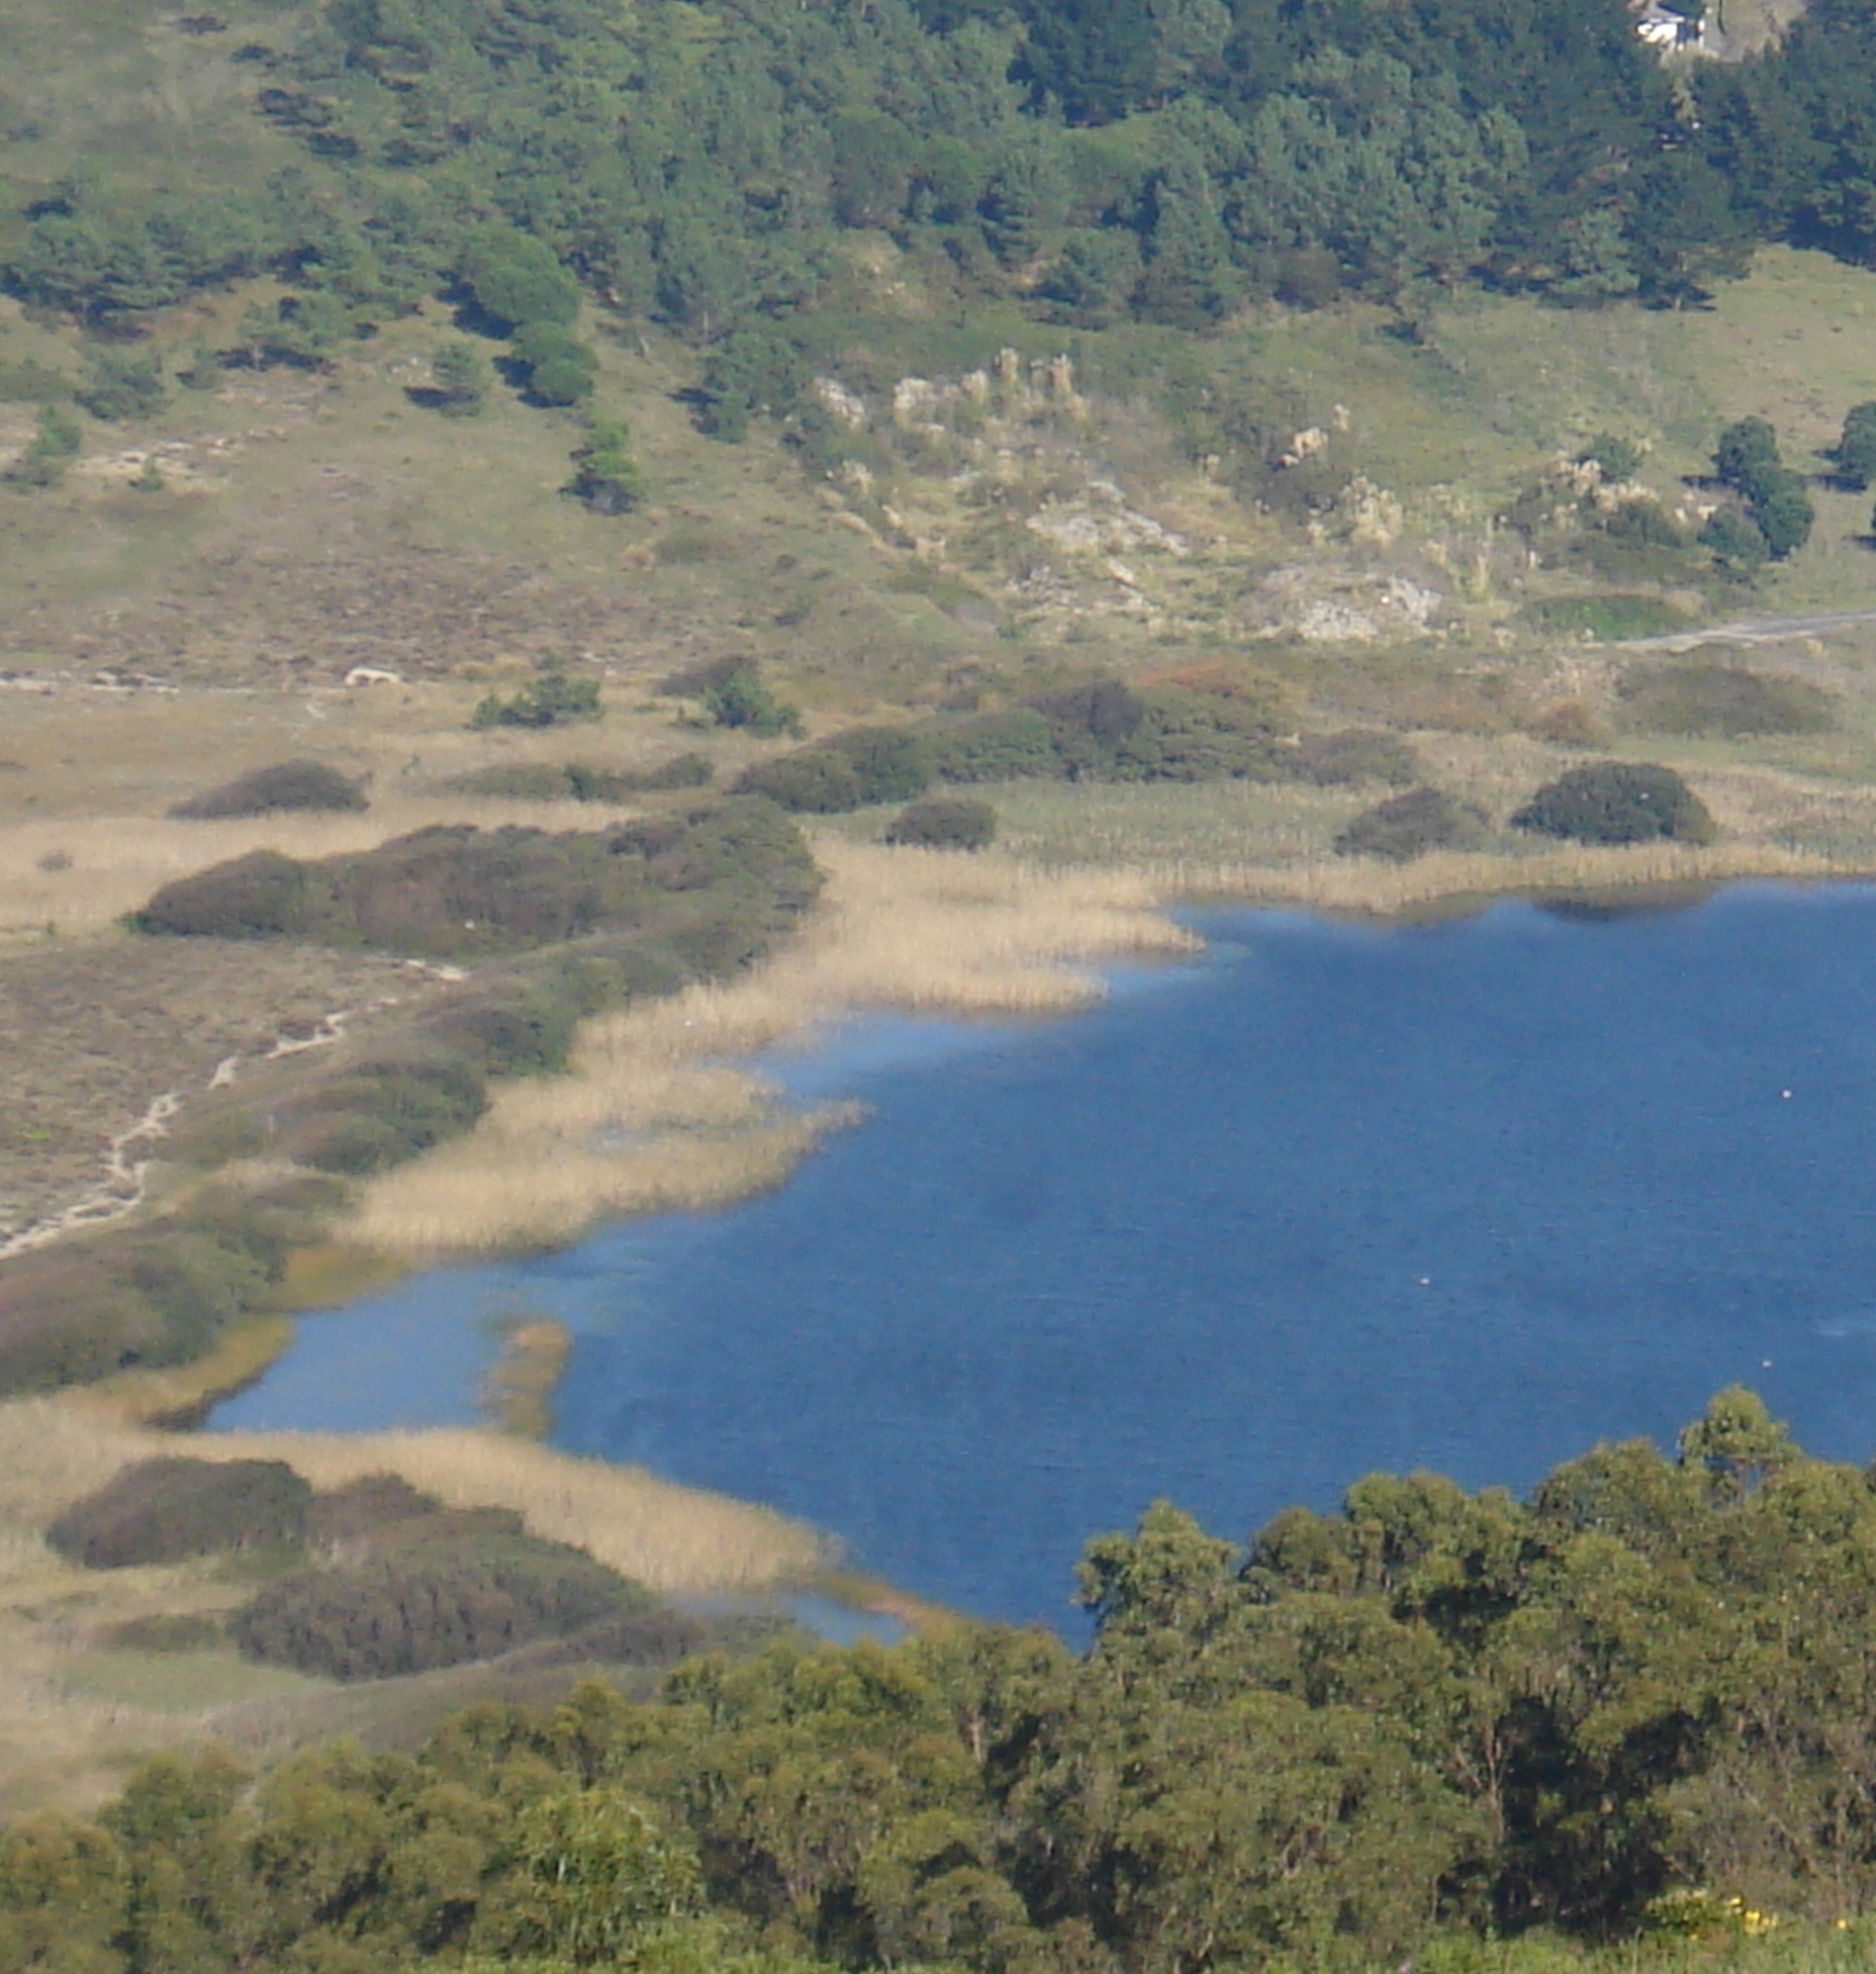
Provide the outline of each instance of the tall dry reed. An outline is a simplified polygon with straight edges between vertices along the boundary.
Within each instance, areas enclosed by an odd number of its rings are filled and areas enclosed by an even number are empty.
[[[474,1133],[372,1182],[347,1236],[364,1246],[409,1256],[570,1240],[599,1216],[713,1205],[779,1182],[819,1137],[855,1114],[841,1105],[803,1116],[779,1110],[767,1085],[723,1062],[806,1033],[857,1008],[888,1006],[979,1012],[1053,1012],[1083,1003],[1102,989],[1085,963],[1103,955],[1184,953],[1196,942],[1155,911],[1153,883],[1127,873],[1047,874],[1001,858],[858,845],[831,836],[815,845],[830,878],[824,902],[801,938],[752,976],[595,1020],[585,1027],[566,1078],[505,1086]]]
[[[658,1479],[641,1470],[566,1455],[500,1432],[470,1428],[371,1435],[280,1434],[172,1435],[129,1425],[74,1395],[0,1403],[0,1537],[24,1542],[23,1558],[35,1567],[61,1567],[39,1547],[36,1535],[60,1511],[136,1460],[160,1456],[209,1459],[267,1458],[284,1460],[316,1487],[328,1490],[372,1473],[394,1473],[454,1507],[502,1506],[517,1510],[533,1533],[585,1549],[601,1560],[668,1595],[754,1590],[806,1576],[831,1561],[824,1540],[808,1527],[772,1511]]]

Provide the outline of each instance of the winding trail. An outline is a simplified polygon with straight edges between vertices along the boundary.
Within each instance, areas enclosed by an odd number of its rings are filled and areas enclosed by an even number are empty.
[[[138,1121],[108,1141],[100,1183],[69,1204],[0,1241],[0,1261],[42,1248],[73,1232],[113,1224],[134,1214],[145,1200],[153,1150],[134,1159],[134,1147],[152,1148],[165,1137],[188,1092],[177,1088],[157,1094]],[[218,1062],[202,1088],[213,1091],[233,1085],[247,1063],[264,1064],[342,1041],[355,1017],[397,1004],[399,995],[385,995],[363,1005],[335,1009],[322,1016],[306,1035],[276,1034],[269,1047],[250,1056],[231,1055]],[[402,963],[406,971],[445,985],[460,984],[466,977],[463,968],[409,958]]]

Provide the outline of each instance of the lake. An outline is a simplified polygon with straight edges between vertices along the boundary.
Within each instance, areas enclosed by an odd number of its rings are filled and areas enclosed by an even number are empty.
[[[294,1349],[256,1388],[217,1410],[215,1426],[371,1427],[464,1418],[502,1312],[552,1314],[576,1333],[555,1443],[780,1507],[843,1538],[866,1567],[919,1594],[983,1616],[1071,1627],[1072,1564],[1083,1541],[1165,1495],[1240,1539],[1288,1501],[1328,1508],[1364,1471],[1421,1467],[1520,1489],[1599,1438],[1671,1437],[1721,1385],[1751,1383],[1818,1454],[1861,1461],[1876,1448],[1876,889],[1749,886],[1688,908],[1601,915],[1515,903],[1434,926],[1352,926],[1269,912],[1199,915],[1210,948],[1197,964],[1121,976],[1103,1006],[1048,1025],[864,1021],[817,1053],[765,1066],[804,1096],[858,1095],[870,1119],[827,1143],[781,1191],[725,1212],[615,1225],[562,1256],[423,1276],[348,1310],[305,1319]]]

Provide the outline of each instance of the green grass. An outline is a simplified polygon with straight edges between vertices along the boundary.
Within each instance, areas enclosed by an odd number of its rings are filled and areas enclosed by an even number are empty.
[[[330,1690],[329,1682],[281,1668],[250,1663],[231,1649],[167,1653],[105,1649],[77,1655],[61,1671],[61,1684],[73,1697],[98,1699],[165,1714],[188,1714],[259,1700],[286,1700]]]

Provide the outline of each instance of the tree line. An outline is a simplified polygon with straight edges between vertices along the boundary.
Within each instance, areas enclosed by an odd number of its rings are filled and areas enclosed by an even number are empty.
[[[753,1656],[693,1658],[646,1704],[590,1681],[554,1710],[484,1706],[455,1717],[415,1753],[315,1748],[252,1780],[224,1754],[159,1759],[93,1821],[41,1816],[0,1837],[0,1958],[7,1966],[104,1974],[526,1964],[678,1970],[947,1967],[982,1974],[1209,1974],[1210,1969],[1569,1968],[1569,1946],[1699,1931],[1735,1944],[1777,1924],[1868,1949],[1876,1890],[1876,1677],[1866,1643],[1876,1622],[1876,1479],[1807,1457],[1747,1391],[1720,1393],[1667,1457],[1645,1441],[1603,1446],[1558,1467],[1525,1500],[1421,1474],[1368,1476],[1329,1515],[1291,1508],[1240,1547],[1165,1504],[1085,1549],[1077,1580],[1095,1638],[1079,1655],[1049,1634],[958,1625],[891,1648],[773,1645]]]
[[[1561,304],[1696,301],[1759,239],[1793,239],[1865,260],[1876,246],[1876,24],[1853,0],[1821,0],[1778,46],[1746,62],[1670,71],[1637,36],[1625,0],[1420,0],[1379,10],[1326,0],[856,0],[808,9],[763,0],[713,9],[661,0],[623,10],[595,0],[331,0],[290,49],[251,45],[259,113],[304,141],[308,161],[255,189],[124,200],[81,178],[49,188],[31,204],[7,276],[18,295],[119,333],[195,290],[271,270],[285,290],[242,322],[231,360],[315,361],[450,283],[497,328],[534,331],[513,359],[548,402],[577,402],[591,376],[554,277],[563,267],[610,310],[667,323],[714,352],[706,388],[726,436],[797,389],[816,313],[839,301],[842,232],[879,228],[960,299],[1012,299],[1050,320],[1091,328],[1137,319],[1202,329],[1250,297],[1318,304],[1353,291],[1415,311],[1426,292],[1466,279],[1537,291]],[[486,306],[509,271],[512,306]]]

